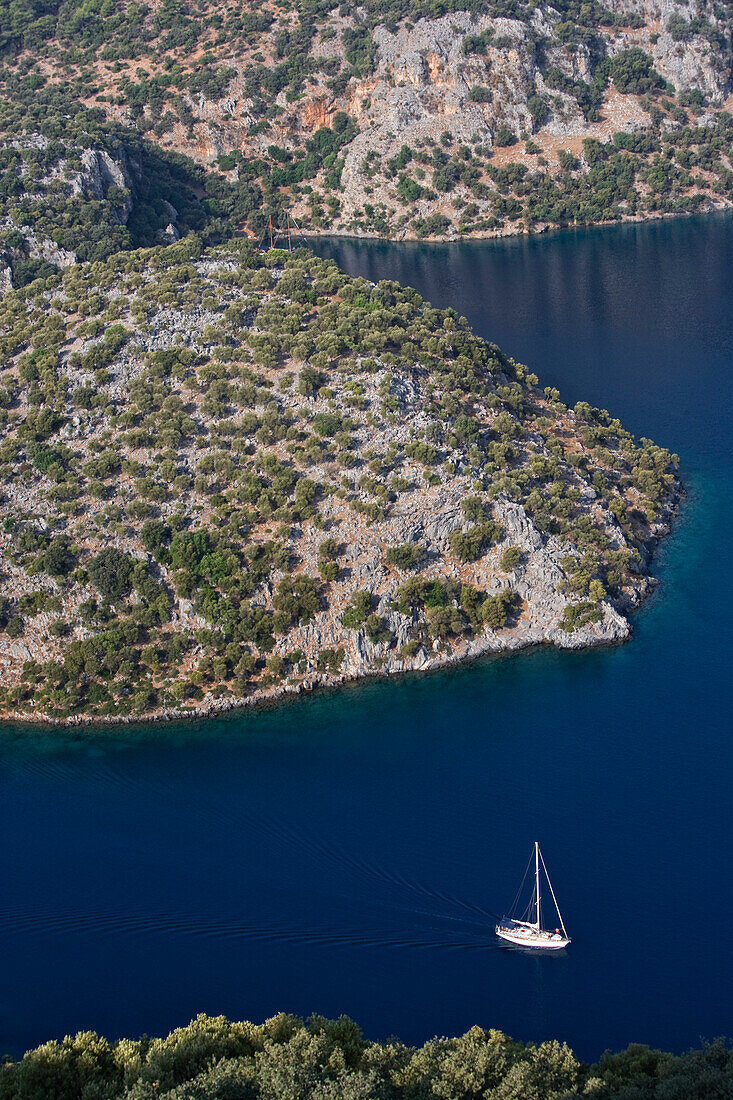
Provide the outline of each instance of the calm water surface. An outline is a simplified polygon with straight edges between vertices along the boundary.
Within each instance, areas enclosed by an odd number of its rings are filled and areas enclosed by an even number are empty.
[[[324,242],[318,248],[354,273],[408,281],[438,304],[450,304],[572,401],[582,398],[606,407],[633,429],[679,452],[689,493],[683,516],[658,559],[659,588],[635,620],[635,638],[623,648],[579,654],[540,651],[432,675],[369,683],[264,711],[186,727],[46,735],[7,729],[0,741],[0,834],[2,838],[0,1050],[16,1052],[53,1036],[88,1027],[113,1035],[163,1032],[202,1011],[259,1020],[279,1010],[352,1015],[371,1037],[398,1036],[416,1042],[478,1024],[502,1028],[521,1039],[563,1038],[585,1059],[635,1039],[677,1050],[733,1030],[729,929],[733,900],[731,798],[731,481],[733,330],[733,220],[715,218],[499,243],[434,247]],[[540,839],[574,943],[560,957],[534,957],[496,946],[491,913],[511,901],[535,836]]]

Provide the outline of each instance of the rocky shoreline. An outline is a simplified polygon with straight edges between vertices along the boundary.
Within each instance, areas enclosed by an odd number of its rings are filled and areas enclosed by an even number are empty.
[[[5,423],[3,493],[13,519],[0,530],[4,569],[0,587],[0,711],[5,717],[73,721],[194,717],[370,675],[434,669],[479,656],[543,644],[574,648],[619,642],[630,634],[625,614],[648,592],[650,551],[669,526],[679,490],[676,457],[646,439],[636,442],[617,420],[581,401],[572,409],[524,367],[473,334],[455,311],[434,309],[409,288],[347,277],[332,263],[299,253],[255,254],[239,243],[207,252],[193,239],[137,256],[121,286],[114,270],[74,264],[63,278],[69,304],[39,281],[29,302],[10,294],[18,341],[13,416]],[[44,367],[54,416],[37,419],[39,354],[22,350],[25,309],[41,320],[44,342],[53,328],[60,382]],[[107,328],[83,320],[88,301],[97,314],[106,306]]]
[[[564,235],[574,231],[582,231],[665,221],[685,221],[693,218],[732,214],[733,202],[722,196],[719,200],[711,200],[696,210],[687,212],[646,211],[631,215],[625,214],[617,219],[595,222],[589,225],[582,224],[561,226],[545,223],[530,226],[510,224],[501,228],[463,233],[453,232],[440,237],[420,237],[406,230],[398,231],[389,236],[366,230],[331,228],[324,230],[303,228],[298,231],[298,235],[307,241],[327,240],[331,238],[361,240],[399,244],[441,245],[473,241],[488,241],[524,237]]]
[[[188,708],[162,708],[144,716],[124,716],[75,715],[62,719],[41,715],[0,713],[0,730],[9,724],[29,728],[85,728],[148,725],[152,723],[189,722],[222,716],[235,711],[270,708],[312,693],[356,684],[365,679],[387,680],[397,675],[436,673],[459,664],[467,664],[488,657],[501,657],[543,647],[577,650],[614,646],[631,639],[633,628],[627,617],[629,612],[638,609],[660,582],[648,574],[639,577],[639,583],[622,604],[605,603],[603,620],[568,634],[556,629],[541,638],[524,617],[517,626],[472,639],[461,647],[448,651],[425,653],[415,660],[399,659],[382,668],[370,666],[368,659],[358,671],[320,675],[312,679],[256,691],[250,696],[237,699],[208,698],[199,706]],[[654,537],[645,548],[644,564],[648,569],[658,544],[669,532],[684,499],[684,489],[679,485],[666,504],[663,517],[655,527]],[[526,583],[519,590],[527,595]]]

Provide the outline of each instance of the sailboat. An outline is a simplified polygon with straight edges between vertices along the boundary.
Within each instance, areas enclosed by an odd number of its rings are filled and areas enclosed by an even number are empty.
[[[513,916],[502,918],[495,928],[496,935],[506,941],[519,946],[532,949],[557,950],[567,947],[571,941],[567,934],[542,854],[538,842],[534,844],[534,884],[531,898],[521,920]],[[540,871],[541,867],[544,872],[560,925],[553,930],[543,928]],[[532,861],[531,855],[524,876],[511,911],[516,911]]]

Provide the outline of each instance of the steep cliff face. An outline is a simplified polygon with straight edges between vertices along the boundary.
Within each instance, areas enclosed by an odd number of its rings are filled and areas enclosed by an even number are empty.
[[[563,14],[545,4],[521,19],[461,12],[373,28],[371,72],[353,74],[337,87],[326,74],[343,68],[343,37],[359,23],[333,14],[312,49],[315,68],[298,97],[280,92],[268,127],[256,126],[257,104],[248,92],[248,65],[237,66],[225,102],[190,101],[190,129],[177,125],[162,141],[211,163],[235,150],[247,157],[267,157],[273,142],[293,153],[320,127],[332,127],[339,110],[357,121],[359,133],[339,151],[338,185],[291,196],[290,209],[304,225],[354,233],[403,237],[509,233],[566,222],[715,208],[731,203],[730,157],[723,158],[711,172],[664,181],[658,194],[643,176],[655,156],[674,135],[696,127],[703,105],[709,108],[704,120],[715,134],[719,111],[732,104],[730,30],[720,9],[701,1],[681,7],[672,0],[616,0],[592,33],[574,34]],[[629,196],[619,192],[596,213],[580,209],[577,184],[593,167],[583,141],[596,141],[614,153],[613,138],[616,133],[647,135],[646,149],[640,145],[639,175]],[[494,171],[509,164],[521,166],[529,180],[511,187],[508,207]],[[448,157],[470,162],[448,179],[435,179],[436,148]],[[538,208],[524,201],[523,185],[536,191],[538,182],[547,180],[549,200]],[[616,191],[616,180],[603,179],[597,189]],[[730,134],[722,142],[730,153]],[[580,163],[570,169],[568,155]]]

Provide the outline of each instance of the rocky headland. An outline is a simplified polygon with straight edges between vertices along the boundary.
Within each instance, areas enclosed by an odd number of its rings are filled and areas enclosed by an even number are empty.
[[[457,660],[539,644],[578,647],[622,641],[629,633],[628,612],[650,588],[649,563],[656,541],[667,531],[679,493],[675,457],[647,440],[635,441],[611,415],[581,402],[573,408],[495,346],[476,337],[455,311],[434,309],[415,292],[393,283],[352,279],[306,252],[257,254],[245,243],[208,248],[193,235],[174,244],[118,255],[107,263],[75,264],[6,293],[0,302],[3,371],[0,377],[0,555],[0,703],[4,717],[58,721],[119,720],[205,713],[368,675],[436,668]]]

